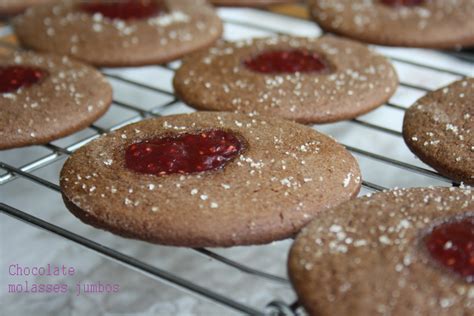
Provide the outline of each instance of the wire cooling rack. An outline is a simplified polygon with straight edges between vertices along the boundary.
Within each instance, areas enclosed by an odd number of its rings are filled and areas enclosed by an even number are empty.
[[[60,140],[43,145],[0,152],[0,211],[11,217],[64,238],[159,281],[214,302],[232,312],[256,315],[294,315],[302,312],[293,294],[284,270],[286,253],[279,253],[280,262],[253,263],[253,259],[260,256],[273,245],[248,247],[249,262],[234,254],[235,249],[191,249],[192,255],[205,258],[198,270],[207,264],[217,267],[224,284],[214,287],[191,276],[187,278],[168,266],[164,268],[156,261],[144,260],[123,249],[122,244],[134,245],[142,243],[116,237],[120,242],[111,243],[109,234],[80,224],[60,204],[54,206],[58,213],[71,217],[67,224],[55,220],[57,214],[46,214],[40,205],[48,205],[49,195],[54,195],[53,201],[59,201],[58,171],[67,157],[77,149],[100,135],[145,118],[194,111],[179,100],[173,93],[171,82],[175,70],[179,65],[179,61],[165,65],[134,68],[102,69],[114,87],[114,101],[109,113],[85,130]],[[313,127],[333,136],[350,150],[359,161],[364,179],[361,194],[397,187],[438,185],[445,186],[458,185],[417,160],[404,145],[401,133],[401,125],[405,109],[417,99],[428,92],[465,77],[474,75],[474,64],[469,61],[470,55],[466,54],[460,57],[459,53],[441,52],[429,50],[373,47],[390,58],[397,70],[401,83],[399,89],[389,102],[373,112],[352,120]],[[225,39],[232,40],[255,36],[268,36],[282,34],[317,36],[323,32],[313,23],[304,19],[261,10],[247,9],[219,9],[219,13],[225,23]],[[237,274],[244,279],[256,281],[258,285],[247,292],[251,298],[261,291],[271,291],[272,287],[284,287],[291,295],[266,296],[257,303],[248,298],[233,295],[234,283],[230,274]],[[25,207],[24,201],[29,199],[38,190],[41,201],[34,201],[32,206]],[[12,30],[7,26],[0,29],[0,36],[9,34]],[[161,246],[147,245],[149,251],[163,251]],[[12,47],[11,42],[1,41],[2,47]],[[281,268],[273,270],[272,265],[279,264]],[[21,189],[27,181],[27,191]],[[285,249],[292,243],[288,240]]]

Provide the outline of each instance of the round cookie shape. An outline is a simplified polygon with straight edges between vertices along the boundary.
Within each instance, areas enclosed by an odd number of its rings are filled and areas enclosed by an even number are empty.
[[[50,2],[52,2],[52,0],[2,0],[0,3],[0,16],[8,16],[18,14],[22,12],[31,6],[44,4]]]
[[[0,131],[0,150],[32,145],[43,144],[68,135],[85,128],[102,116],[108,109],[112,101],[112,88],[103,76],[96,69],[68,58],[54,55],[38,54],[26,52],[17,52],[0,58]]]
[[[230,113],[198,112],[192,114],[163,117],[144,121],[124,127],[93,142],[80,149],[67,160],[61,172],[60,183],[65,203],[69,210],[84,222],[123,236],[166,245],[193,247],[226,247],[240,245],[261,244],[289,237],[295,234],[317,214],[329,208],[356,196],[360,188],[360,172],[356,161],[343,147],[330,138],[310,128],[284,120]],[[187,137],[194,137],[211,132],[221,132],[228,136],[225,146],[235,143],[232,137],[239,138],[240,150],[230,154],[228,161],[214,169],[206,169],[202,172],[188,172],[183,168],[180,172],[156,173],[128,168],[125,159],[127,151],[131,146],[145,142],[153,143],[166,138],[181,139],[176,143],[180,143]],[[157,159],[156,165],[169,163]],[[179,151],[184,149],[175,143]]]
[[[448,232],[445,227],[465,223],[466,227],[458,226],[458,230],[468,228],[465,242],[472,244],[474,209],[473,190],[466,188],[416,188],[389,191],[368,196],[344,203],[315,218],[313,222],[304,228],[291,248],[288,262],[290,279],[305,310],[311,315],[468,315],[474,314],[473,287],[474,276],[468,277],[461,276],[442,264],[429,248],[432,236],[440,241],[438,230],[442,227],[447,233],[444,248],[456,252],[463,251],[465,265],[470,258],[472,266],[472,251],[467,248],[455,249],[460,244],[457,235]]]
[[[310,13],[318,24],[326,31],[338,34],[365,42],[382,45],[436,48],[450,48],[474,45],[474,2],[470,0],[447,1],[443,0],[309,0]]]
[[[405,142],[412,152],[416,154],[419,158],[442,174],[454,180],[468,184],[474,184],[474,106],[473,102],[474,96],[474,78],[467,78],[454,82],[448,86],[427,94],[419,100],[406,111],[403,124],[403,134]]]
[[[177,95],[186,103],[198,109],[218,111],[233,111],[245,113],[255,113],[271,116],[277,116],[302,123],[326,123],[352,118],[370,111],[386,102],[397,88],[398,81],[396,73],[391,64],[383,57],[370,51],[367,47],[352,41],[330,36],[317,38],[288,37],[287,36],[231,42],[222,42],[206,51],[200,51],[184,59],[174,78],[174,85]],[[323,65],[318,72],[317,62]],[[261,68],[273,65],[277,68]],[[265,58],[273,59],[265,63]],[[259,67],[266,71],[258,71]]]
[[[19,39],[23,45],[37,50],[69,55],[97,66],[119,67],[124,66],[135,66],[165,63],[181,57],[193,51],[208,47],[222,35],[222,24],[212,7],[203,0],[149,0],[145,2],[132,1],[115,3],[102,0],[90,3],[84,3],[79,0],[63,0],[58,3],[34,8],[14,19],[13,24]]]
[[[237,6],[258,7],[263,7],[272,5],[281,4],[294,3],[299,1],[297,0],[211,0],[210,2],[215,5],[220,6]]]

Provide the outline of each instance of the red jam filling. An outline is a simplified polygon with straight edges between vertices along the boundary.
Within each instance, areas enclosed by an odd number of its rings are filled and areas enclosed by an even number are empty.
[[[0,93],[9,93],[14,92],[23,87],[28,87],[40,81],[48,75],[47,71],[39,68],[26,66],[0,66]]]
[[[329,72],[329,65],[319,54],[303,50],[293,50],[289,51],[280,50],[276,51],[267,51],[244,61],[245,66],[249,69],[253,71],[266,74],[291,73],[299,72],[304,73],[312,72],[323,73]]]
[[[170,136],[142,141],[131,145],[126,149],[125,156],[125,163],[127,168],[136,172],[161,176],[171,174],[188,174],[213,170],[221,169],[229,162],[240,154],[244,148],[243,142],[233,133],[221,130],[209,130],[194,134],[187,133],[174,136]]]
[[[429,252],[434,259],[442,265],[464,278],[470,283],[474,283],[474,215],[461,220],[445,223],[435,227],[430,234],[426,236],[424,242]]]
[[[424,0],[381,0],[382,3],[386,5],[394,7],[399,6],[417,6],[421,5],[426,1]]]
[[[152,0],[114,0],[116,1],[100,2],[87,2],[80,4],[80,9],[83,11],[93,15],[94,14],[99,13],[108,18],[113,19],[129,20],[136,19],[143,19],[156,16],[165,11],[165,8],[156,1]]]

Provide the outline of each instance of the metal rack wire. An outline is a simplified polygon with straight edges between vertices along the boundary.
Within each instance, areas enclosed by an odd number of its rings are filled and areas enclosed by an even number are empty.
[[[297,302],[287,303],[276,300],[268,303],[267,309],[261,310],[240,302],[236,299],[187,280],[179,276],[137,259],[131,256],[96,242],[86,237],[68,230],[4,203],[0,203],[0,211],[16,219],[45,230],[68,240],[158,280],[165,282],[239,312],[255,315],[294,315],[298,313],[299,306]],[[15,166],[4,161],[0,161],[0,168],[5,171],[0,173],[0,188],[21,178],[28,180],[60,194],[60,189],[58,185],[41,176],[36,175],[35,172],[63,159],[80,147],[86,144],[100,135],[145,118],[160,116],[168,109],[177,107],[180,102],[172,92],[110,71],[104,70],[105,75],[111,80],[146,90],[152,93],[167,96],[169,100],[149,109],[144,109],[136,104],[115,100],[112,106],[134,112],[133,116],[123,121],[114,124],[109,128],[104,128],[93,123],[89,128],[95,133],[66,146],[62,146],[52,143],[43,146],[49,153],[19,166]],[[350,151],[358,156],[439,181],[448,185],[459,185],[426,166],[420,166],[383,155],[354,146],[343,144]],[[205,249],[193,249],[197,254],[201,255],[246,274],[272,282],[287,284],[290,282],[286,278],[271,274],[230,259],[211,250]],[[395,63],[407,65],[423,70],[427,70],[452,75],[454,79],[465,78],[469,71],[465,73],[442,67],[436,67],[413,60],[390,56],[388,57]],[[397,138],[397,142],[403,143],[402,136],[399,131],[359,118],[347,122],[357,126]],[[224,18],[225,24],[259,30],[271,34],[283,34],[282,32],[261,24],[245,22],[234,19]],[[425,93],[432,90],[426,86],[409,82],[401,82],[401,87]],[[365,180],[361,183],[367,191],[380,191],[387,188],[383,185]],[[390,102],[382,106],[397,111],[405,111],[405,106]],[[174,64],[153,66],[171,72],[176,68]],[[3,47],[11,47],[9,43],[2,42]]]

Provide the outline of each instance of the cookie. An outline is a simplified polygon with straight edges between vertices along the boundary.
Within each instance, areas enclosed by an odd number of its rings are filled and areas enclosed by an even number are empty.
[[[221,42],[216,46],[204,51],[198,52],[186,58],[174,77],[174,87],[177,94],[184,102],[198,109],[218,111],[234,111],[244,113],[255,113],[271,116],[277,116],[302,123],[325,123],[349,119],[370,111],[386,102],[397,88],[398,79],[395,71],[387,59],[370,51],[367,47],[352,41],[330,36],[314,38],[291,37],[278,37],[248,40],[236,42]]]
[[[85,128],[104,114],[108,109],[112,101],[112,87],[96,69],[65,57],[51,55],[22,52],[0,57],[0,150],[45,143],[68,135]]]
[[[278,4],[294,3],[299,1],[297,0],[211,0],[211,4],[212,3],[219,6],[242,6],[259,7],[263,7]]]
[[[123,236],[160,244],[191,247],[224,247],[267,243],[294,235],[318,213],[356,196],[360,188],[360,172],[356,162],[349,152],[330,138],[310,128],[283,120],[229,113],[198,112],[196,113],[150,119],[128,126],[102,137],[80,149],[67,160],[61,172],[60,183],[65,203],[69,210],[84,222]]]
[[[289,275],[300,302],[310,315],[445,315],[474,315],[474,268],[473,264],[474,216],[473,190],[453,188],[415,188],[390,191],[376,194],[345,203],[327,211],[301,231],[291,249],[289,259]]]
[[[474,78],[469,78],[452,83],[448,86],[428,94],[420,99],[406,111],[403,124],[403,135],[406,143],[410,149],[414,153],[424,162],[431,166],[441,174],[454,180],[468,184],[474,184],[474,106],[473,102],[474,96]]]
[[[31,6],[43,4],[50,2],[52,2],[52,0],[4,0],[0,1],[0,17],[3,16],[8,16],[18,14],[22,12]]]
[[[369,43],[384,45],[435,48],[450,48],[474,45],[474,1],[468,0],[447,1],[443,0],[309,0],[310,12],[314,19],[324,30]]]
[[[220,37],[222,30],[222,24],[213,9],[203,0],[154,0],[136,1],[132,0],[116,1],[93,1],[86,2],[75,0],[70,1],[64,0],[56,4],[34,8],[25,14],[14,19],[13,24],[19,39],[24,46],[38,50],[70,55],[98,66],[134,66],[165,63],[181,57],[195,50],[207,47]]]

